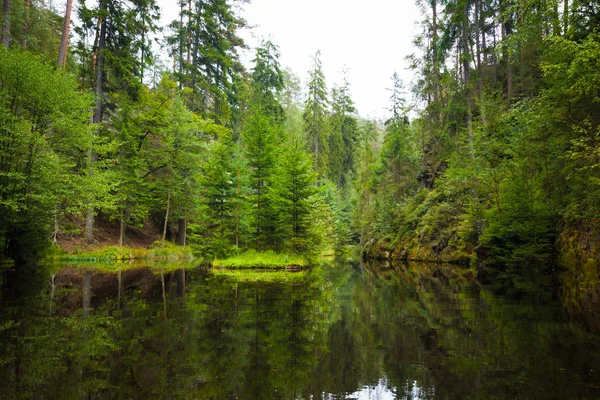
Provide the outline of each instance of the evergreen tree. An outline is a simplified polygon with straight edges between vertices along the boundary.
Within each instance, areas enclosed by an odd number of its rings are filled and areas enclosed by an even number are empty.
[[[329,130],[327,119],[327,108],[328,104],[325,80],[320,59],[320,52],[318,51],[313,58],[313,68],[309,73],[309,77],[308,90],[303,118],[305,127],[305,133],[309,150],[313,157],[315,165],[315,170],[322,176],[326,174],[329,154],[328,146]]]
[[[256,247],[260,249],[272,244],[275,226],[275,219],[271,207],[271,186],[276,160],[276,130],[271,123],[271,119],[263,115],[260,110],[254,110],[246,124],[246,129],[243,136],[243,141],[245,148],[245,154],[250,172],[250,185],[252,192],[250,199],[252,206],[252,224]]]
[[[239,234],[239,221],[241,192],[240,188],[241,180],[239,176],[241,169],[234,164],[235,156],[234,144],[231,135],[228,131],[223,131],[216,140],[211,143],[208,149],[209,158],[203,166],[201,185],[203,189],[201,194],[202,198],[201,207],[202,223],[200,223],[202,242],[205,254],[214,257],[222,257],[230,254]]]
[[[273,204],[273,211],[277,216],[277,233],[278,243],[281,247],[288,248],[295,252],[302,252],[313,251],[320,246],[320,232],[314,229],[315,225],[314,220],[316,216],[316,200],[317,189],[315,185],[317,176],[312,169],[312,158],[305,152],[303,143],[298,134],[293,134],[289,139],[280,155],[278,165],[273,178],[273,187],[271,196]]]
[[[355,170],[355,163],[358,140],[358,122],[355,116],[356,110],[349,94],[349,84],[347,73],[345,71],[343,85],[332,90],[332,111],[330,120],[329,153],[329,177],[339,188],[344,186],[350,181],[349,177]]]
[[[181,0],[180,5],[180,17],[178,21],[173,21],[170,26],[173,33],[167,40],[174,60],[174,73],[180,89],[187,88],[192,90],[186,94],[186,105],[193,111],[221,123],[227,123],[231,116],[230,104],[234,95],[233,89],[234,77],[243,70],[238,60],[238,49],[244,46],[243,40],[237,36],[237,30],[245,25],[245,21],[236,15],[234,3],[224,0]]]

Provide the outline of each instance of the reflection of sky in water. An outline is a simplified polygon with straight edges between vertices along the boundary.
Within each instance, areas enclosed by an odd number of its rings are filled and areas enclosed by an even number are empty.
[[[377,386],[366,386],[359,390],[351,394],[346,396],[346,399],[351,400],[393,400],[397,398],[396,395],[397,389],[389,386],[389,382],[387,378],[381,378],[379,381]],[[417,382],[413,382],[412,385],[408,385],[408,381],[406,391],[410,390],[409,387],[411,387],[411,396],[407,397],[413,400],[418,400],[425,399],[423,391],[420,387],[417,386]],[[333,397],[329,397],[329,399],[333,399]]]

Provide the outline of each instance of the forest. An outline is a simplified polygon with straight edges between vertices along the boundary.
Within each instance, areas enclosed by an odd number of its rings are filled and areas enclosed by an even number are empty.
[[[570,270],[592,290],[599,277],[600,227],[600,5],[593,0],[418,0],[423,16],[409,61],[415,79],[403,83],[396,74],[390,78],[389,118],[377,121],[361,117],[354,106],[349,78],[332,84],[325,77],[319,51],[315,52],[305,81],[281,64],[278,45],[266,39],[256,48],[250,67],[243,64],[240,53],[248,48],[238,33],[248,25],[237,6],[242,0],[180,0],[178,18],[166,26],[159,25],[160,10],[156,0],[101,0],[56,7],[39,0],[3,0],[0,55],[0,257],[18,264],[38,258],[73,240],[83,251],[102,245],[128,246],[136,229],[151,232],[156,242],[185,246],[206,259],[231,256],[250,250],[313,256],[359,245],[365,258],[454,262],[472,265],[479,277],[519,286],[533,276],[552,283],[559,267]],[[103,241],[98,238],[98,225],[113,227],[114,237]]]

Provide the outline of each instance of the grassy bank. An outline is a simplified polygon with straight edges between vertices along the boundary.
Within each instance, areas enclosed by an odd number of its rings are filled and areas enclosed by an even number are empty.
[[[301,255],[278,253],[272,251],[258,252],[254,250],[250,250],[241,254],[225,259],[215,259],[212,263],[213,267],[234,268],[252,268],[275,269],[297,268],[301,268],[309,266],[309,260],[305,257]]]
[[[48,254],[47,259],[55,261],[82,262],[103,262],[116,261],[139,260],[190,260],[194,258],[191,248],[179,246],[165,241],[164,246],[160,242],[156,242],[148,248],[136,248],[113,246],[104,246],[96,249],[83,251],[79,250],[72,252],[68,252],[60,248],[55,248]]]
[[[226,278],[237,282],[254,283],[302,283],[306,278],[308,272],[305,270],[291,273],[287,271],[277,270],[241,269],[214,269],[213,273],[215,277],[226,277]]]

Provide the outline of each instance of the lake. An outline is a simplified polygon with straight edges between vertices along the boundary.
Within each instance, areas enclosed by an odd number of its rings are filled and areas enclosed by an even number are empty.
[[[131,265],[121,272],[110,272],[111,266],[87,266],[39,267],[5,275],[0,307],[0,398],[5,399],[559,399],[600,399],[600,335],[573,320],[554,296],[527,295],[509,296],[496,294],[450,265],[368,265],[350,260],[334,262],[298,272],[227,271],[175,264]]]

